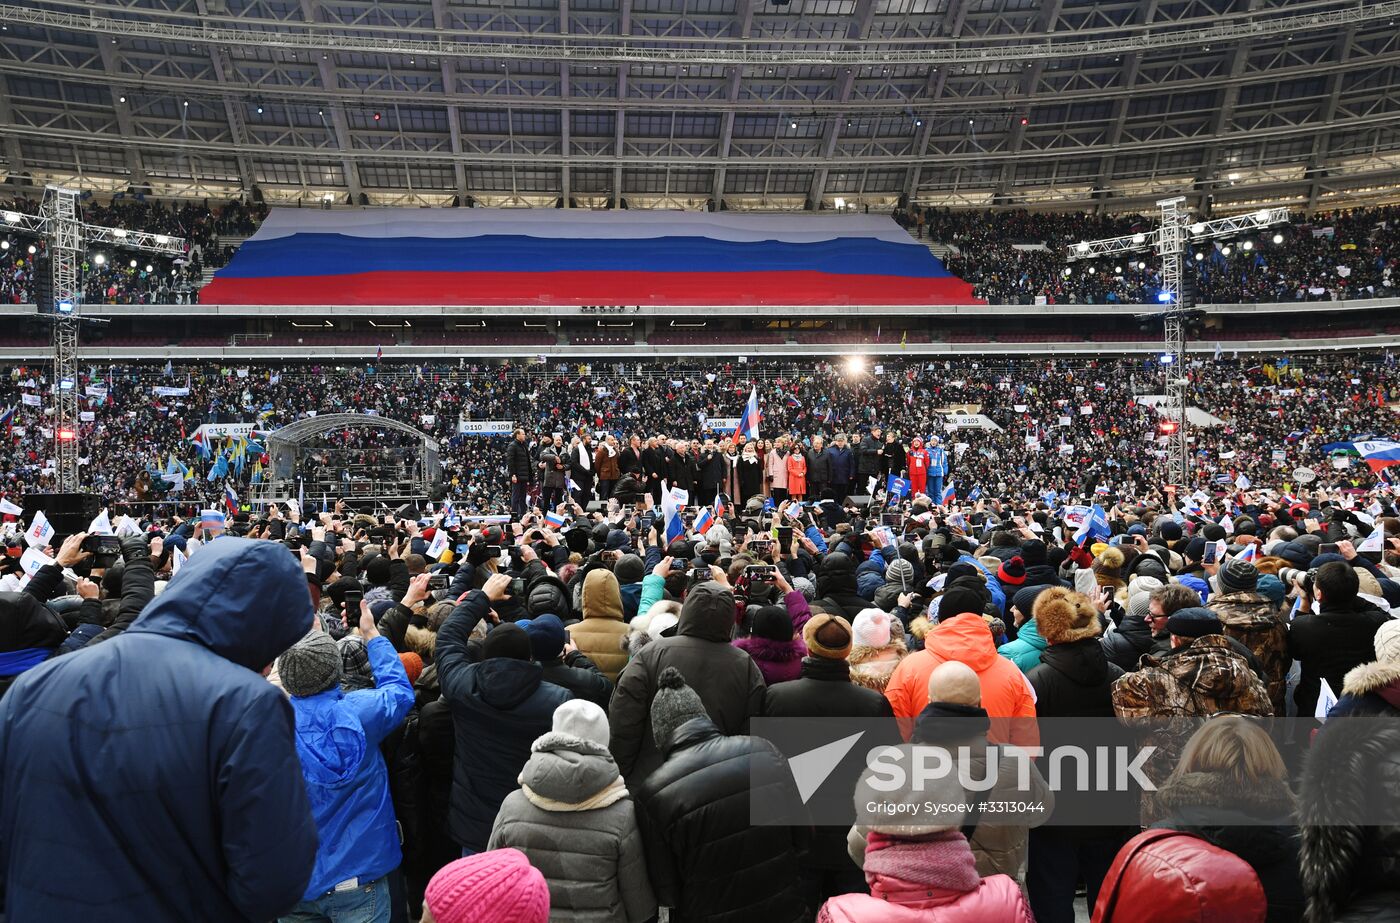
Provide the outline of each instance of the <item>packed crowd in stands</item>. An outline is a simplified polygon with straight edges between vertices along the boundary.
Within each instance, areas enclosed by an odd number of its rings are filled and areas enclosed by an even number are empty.
[[[974,285],[977,296],[995,304],[1031,304],[1043,297],[1047,303],[1154,304],[1162,287],[1158,260],[1148,252],[1067,264],[1066,256],[1077,242],[1153,231],[1154,218],[1140,215],[1099,216],[1080,213],[981,212],[921,209],[897,213],[897,219],[918,236],[955,247],[946,264],[949,271]],[[1338,300],[1395,297],[1400,291],[1400,205],[1295,216],[1290,224],[1233,239],[1194,245],[1188,258],[1195,268],[1198,303],[1249,303]]]
[[[78,433],[82,483],[113,500],[165,500],[178,485],[163,477],[172,456],[191,471],[174,498],[220,494],[223,479],[205,477],[227,445],[201,458],[192,439],[203,423],[244,423],[266,432],[314,413],[370,412],[418,427],[443,445],[444,478],[450,495],[470,512],[501,513],[511,505],[506,459],[509,436],[459,436],[459,420],[504,421],[524,428],[535,456],[558,433],[567,450],[585,433],[594,449],[604,433],[621,449],[652,438],[691,442],[689,459],[708,443],[721,448],[732,471],[749,451],[776,473],[795,444],[811,470],[821,469],[839,438],[851,452],[877,429],[897,446],[896,460],[918,439],[940,438],[951,459],[951,479],[963,495],[975,488],[1000,496],[1032,496],[1039,490],[1077,491],[1103,483],[1125,496],[1141,495],[1167,480],[1157,412],[1135,398],[1164,393],[1162,368],[1155,357],[1109,360],[889,360],[853,375],[844,364],[755,361],[707,367],[697,363],[501,365],[220,366],[108,366],[83,368],[77,384],[85,417]],[[1198,359],[1178,371],[1189,379],[1189,404],[1219,419],[1219,425],[1193,427],[1195,480],[1205,483],[1245,476],[1253,483],[1279,486],[1299,464],[1332,471],[1321,447],[1338,440],[1395,436],[1395,414],[1387,405],[1400,399],[1395,360],[1388,352]],[[0,409],[15,407],[10,425],[13,450],[0,457],[0,488],[20,495],[51,486],[48,368],[13,366],[0,373]],[[707,421],[739,417],[751,388],[756,388],[762,413],[761,442],[737,447]],[[971,407],[999,428],[946,430],[936,411]],[[257,454],[247,455],[227,475],[241,493],[258,474]],[[885,466],[857,477],[824,479],[864,494],[868,476],[908,472],[905,466]],[[1363,465],[1334,472],[1339,481],[1367,485],[1372,477]],[[732,491],[741,503],[754,495],[751,487]],[[771,483],[760,479],[757,490],[771,494]]]
[[[174,259],[114,248],[94,249],[81,264],[84,298],[88,304],[194,304],[205,267],[216,268],[226,265],[236,247],[226,240],[240,241],[253,234],[267,212],[266,206],[233,202],[215,205],[205,202],[166,203],[121,194],[105,205],[89,197],[81,200],[81,220],[94,225],[167,234],[184,238],[190,243],[186,256]],[[43,256],[44,241],[11,231],[0,234],[0,303],[27,303],[33,299],[34,256]],[[39,215],[41,202],[20,197],[0,205],[0,209]],[[99,252],[105,257],[100,265],[91,258]]]
[[[771,923],[1072,923],[1356,923],[1394,921],[1400,892],[1400,521],[1389,485],[1354,490],[1330,476],[1292,492],[1234,484],[1193,497],[1102,495],[1091,481],[1110,458],[1146,477],[1152,458],[1132,446],[1154,427],[1125,408],[1140,369],[1111,362],[1095,368],[1026,370],[1003,390],[996,372],[902,368],[858,386],[820,372],[796,391],[801,407],[776,400],[781,369],[763,380],[770,433],[805,418],[818,393],[837,396],[859,441],[847,477],[879,476],[902,447],[879,439],[874,424],[917,430],[945,397],[975,395],[1023,441],[1005,405],[1096,404],[1062,461],[1051,437],[1020,473],[998,439],[963,451],[913,442],[903,464],[913,488],[871,508],[835,497],[798,507],[818,469],[794,462],[707,525],[639,503],[658,464],[674,479],[684,468],[652,445],[636,470],[619,450],[609,505],[593,513],[570,501],[475,522],[440,504],[380,514],[333,506],[100,514],[84,532],[6,509],[7,552],[0,564],[0,898],[7,920],[521,923],[672,920]],[[1287,443],[1282,426],[1329,430],[1376,423],[1366,390],[1392,367],[1355,360],[1197,370],[1235,426],[1209,438],[1212,465],[1227,445],[1241,463]],[[346,379],[189,373],[198,409],[245,414],[251,400],[273,399],[277,419],[329,402],[451,414],[439,375]],[[707,393],[698,372],[651,385],[600,377],[496,378],[480,369],[457,399],[470,411],[621,397],[629,430],[675,434],[692,425],[677,406],[684,388]],[[132,441],[154,451],[185,412],[113,372],[98,445]],[[508,451],[510,477],[529,483],[562,469],[554,447],[533,453],[522,430]],[[1135,756],[1113,789],[1090,779],[1105,727]],[[987,485],[979,499],[929,496],[950,455],[951,475]],[[89,464],[119,492],[122,458],[94,446]],[[727,411],[735,394],[727,368],[711,384]],[[1086,754],[1079,773],[1065,771],[1063,752]]]

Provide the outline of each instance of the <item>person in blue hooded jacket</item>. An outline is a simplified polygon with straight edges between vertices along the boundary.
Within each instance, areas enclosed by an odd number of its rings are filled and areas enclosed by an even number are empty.
[[[292,907],[305,891],[316,859],[317,835],[295,751],[292,710],[284,695],[259,674],[313,625],[313,610],[304,569],[280,543],[225,537],[198,550],[125,632],[101,644],[47,662],[21,675],[0,703],[0,864],[6,877],[6,919],[12,923],[109,921],[233,923],[274,918]]]
[[[402,723],[415,703],[413,688],[393,644],[377,631],[369,605],[362,601],[359,629],[365,641],[375,687],[346,693],[341,690],[341,653],[336,643],[325,632],[314,629],[278,659],[278,675],[284,689],[291,695],[296,721],[296,748],[320,839],[315,868],[301,903],[280,919],[285,923],[388,923],[391,917],[389,876],[403,861],[386,766],[378,745]]]

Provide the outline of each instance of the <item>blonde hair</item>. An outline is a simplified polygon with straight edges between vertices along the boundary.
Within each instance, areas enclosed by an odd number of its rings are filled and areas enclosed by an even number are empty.
[[[1225,715],[1210,719],[1189,739],[1171,776],[1172,780],[1193,772],[1227,776],[1241,787],[1270,782],[1286,785],[1288,770],[1279,752],[1266,731],[1257,721],[1238,715]]]

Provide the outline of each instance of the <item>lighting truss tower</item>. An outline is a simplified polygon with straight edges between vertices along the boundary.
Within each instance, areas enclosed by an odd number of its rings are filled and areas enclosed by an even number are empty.
[[[76,492],[78,488],[77,455],[77,349],[79,320],[75,312],[80,300],[78,265],[82,251],[82,236],[75,191],[51,186],[45,192],[40,214],[48,225],[48,253],[51,263],[54,316],[53,321],[53,382],[55,387],[52,426],[58,492]]]
[[[85,247],[95,243],[171,256],[183,255],[186,241],[179,237],[84,224],[79,214],[77,190],[47,186],[38,216],[8,210],[0,214],[5,229],[46,238],[52,273],[54,415],[52,425],[58,492],[75,492],[78,488],[78,409],[77,370],[81,296],[79,267]]]
[[[1070,248],[1069,259],[1074,260],[1094,259],[1151,248],[1159,257],[1162,282],[1162,316],[1164,327],[1164,348],[1160,357],[1165,379],[1166,415],[1175,421],[1175,427],[1168,437],[1168,473],[1172,483],[1183,490],[1191,488],[1191,466],[1187,413],[1187,380],[1182,366],[1186,356],[1186,328],[1191,305],[1182,304],[1183,273],[1192,269],[1184,265],[1186,245],[1193,241],[1230,237],[1288,221],[1287,208],[1269,208],[1246,214],[1205,221],[1193,221],[1183,206],[1186,198],[1179,196],[1157,201],[1160,211],[1158,227],[1151,232],[1080,242]]]

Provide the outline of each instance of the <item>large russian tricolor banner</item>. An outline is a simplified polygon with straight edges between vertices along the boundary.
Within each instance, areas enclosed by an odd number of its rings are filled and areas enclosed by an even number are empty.
[[[889,217],[869,215],[788,215],[654,211],[369,208],[353,210],[311,210],[277,208],[199,295],[206,304],[287,305],[551,304],[572,305],[930,305],[974,303],[971,285],[949,274],[941,262]]]

